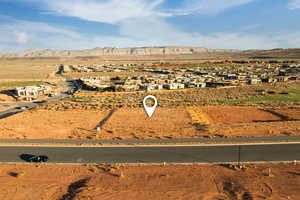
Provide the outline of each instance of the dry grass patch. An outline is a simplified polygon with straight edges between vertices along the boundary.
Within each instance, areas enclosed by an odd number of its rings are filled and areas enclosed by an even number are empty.
[[[54,72],[58,71],[57,70],[57,65],[54,63],[59,63],[59,59],[55,62],[46,60],[40,60],[18,59],[12,59],[8,60],[4,59],[0,59],[0,78],[1,82],[6,81],[4,82],[15,81],[29,81],[27,80],[35,81],[53,79],[55,79]]]
[[[193,123],[205,124],[206,125],[210,123],[210,121],[207,115],[202,111],[200,107],[196,106],[189,106],[188,108],[187,106],[187,111],[188,111],[192,119]]]

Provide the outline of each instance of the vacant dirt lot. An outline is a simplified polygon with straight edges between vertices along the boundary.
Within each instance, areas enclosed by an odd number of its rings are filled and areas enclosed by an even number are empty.
[[[111,111],[106,110],[76,110],[56,111],[39,109],[39,110],[28,111],[0,120],[0,138],[20,138],[35,139],[40,138],[71,139],[106,139],[119,138],[123,139],[128,138],[158,138],[173,137],[184,138],[197,137],[198,132],[192,124],[186,109],[183,107],[181,108],[158,108],[155,112],[152,118],[148,118],[143,108],[125,109],[119,109]],[[97,126],[101,127],[101,131],[96,131]]]
[[[3,184],[0,184],[0,199],[21,200],[30,200],[34,199],[45,200],[55,199],[64,200],[102,200],[107,199],[120,200],[118,199],[128,200],[137,199],[142,200],[155,199],[159,200],[174,199],[190,200],[194,199],[201,200],[261,200],[265,199],[280,200],[286,199],[293,200],[298,200],[300,195],[300,174],[299,165],[289,164],[261,164],[244,166],[244,170],[236,169],[232,169],[226,166],[212,165],[185,165],[147,166],[91,165],[84,166],[74,165],[29,165],[15,164],[13,165],[0,165],[1,176],[0,179]]]
[[[224,137],[261,137],[284,136],[293,136],[300,135],[300,121],[292,121],[282,122],[278,121],[280,122],[263,122],[249,123],[227,124],[212,124],[208,126],[209,128],[210,135],[214,135]]]
[[[199,137],[199,134],[195,127],[192,125],[190,117],[184,107],[172,108],[160,108],[158,107],[152,117],[150,119],[146,114],[144,108],[128,108],[118,109],[107,122],[103,127],[103,130],[109,134],[114,135],[114,137],[129,138],[157,138],[184,138]]]
[[[192,107],[177,107],[170,108],[158,107],[152,117],[148,118],[143,108],[120,108],[111,110],[109,109],[83,109],[49,110],[39,109],[25,112],[6,118],[0,120],[0,138],[55,139],[126,139],[130,138],[145,139],[172,138],[189,138],[212,137],[238,137],[242,136],[247,137],[295,135],[300,135],[300,108],[288,109],[260,109],[253,107],[213,106]],[[96,131],[97,126],[101,130]],[[8,107],[2,107],[3,110]]]
[[[217,135],[226,137],[247,136],[265,136],[300,135],[300,108],[280,109],[275,109],[250,107],[232,106],[201,106],[189,108],[189,112],[194,111],[192,116],[194,121],[201,124],[201,123],[206,125],[209,132],[210,132],[209,136]]]
[[[231,106],[203,106],[201,107],[197,107],[195,108],[199,115],[204,115],[208,117],[209,124],[210,123],[223,123],[227,124],[234,123],[247,123],[257,121],[272,121],[281,120],[281,118],[277,115],[269,111],[262,109],[254,107]]]
[[[32,139],[45,138],[66,139],[72,137],[83,137],[93,131],[101,119],[105,117],[106,112],[92,111],[81,111],[77,110],[69,111],[54,111],[36,110],[28,111],[0,120],[0,138],[28,138]]]
[[[276,113],[280,114],[280,116],[281,114],[283,118],[286,117],[290,119],[295,119],[300,120],[300,109],[274,109],[273,111]]]
[[[59,63],[59,60],[53,61],[48,60],[44,59],[37,60],[23,59],[9,59],[11,60],[0,59],[0,81],[18,81],[39,80],[46,80],[55,79],[53,72],[57,71],[57,64],[55,63]]]
[[[0,103],[4,102],[8,102],[7,101],[9,102],[14,101],[16,100],[12,97],[5,94],[0,93]]]

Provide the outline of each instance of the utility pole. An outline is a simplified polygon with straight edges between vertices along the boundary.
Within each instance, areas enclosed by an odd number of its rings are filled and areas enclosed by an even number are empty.
[[[239,144],[238,149],[238,166],[240,166],[241,154],[241,146]]]

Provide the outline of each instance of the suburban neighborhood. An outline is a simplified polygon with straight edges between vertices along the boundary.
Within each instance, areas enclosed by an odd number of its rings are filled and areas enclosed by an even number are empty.
[[[232,86],[253,85],[263,83],[285,82],[291,80],[300,80],[300,64],[268,64],[248,65],[246,64],[237,66],[235,65],[202,67],[202,66],[187,68],[175,68],[167,69],[144,66],[141,67],[136,64],[125,64],[120,66],[112,65],[92,65],[64,66],[64,73],[73,72],[81,73],[84,77],[84,73],[95,72],[117,72],[121,74],[128,71],[132,73],[139,72],[148,74],[144,75],[121,77],[116,76],[112,77],[108,76],[99,76],[87,78],[80,78],[77,80],[83,89],[102,91],[136,91],[143,90],[147,91],[158,90],[172,90],[188,88],[196,88],[228,86]]]

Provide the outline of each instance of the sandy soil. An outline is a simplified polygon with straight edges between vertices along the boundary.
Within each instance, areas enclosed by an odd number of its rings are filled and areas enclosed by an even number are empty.
[[[271,121],[280,120],[280,117],[277,116],[269,112],[266,112],[265,110],[253,107],[231,106],[202,106],[204,107],[199,107],[201,113],[202,112],[208,116],[208,121],[211,123],[242,123],[246,123],[256,121],[263,121],[267,120]]]
[[[189,108],[183,107],[172,108],[158,107],[152,118],[148,118],[143,108],[121,108],[114,110],[87,110],[71,109],[58,111],[54,110],[47,110],[39,109],[25,112],[0,120],[0,138],[16,138],[39,139],[126,139],[130,138],[147,139],[170,138],[188,138],[211,137],[248,137],[300,135],[300,109],[280,109],[274,110],[266,109],[264,110],[253,107],[213,106],[194,106]],[[99,131],[95,131],[97,127],[101,127]]]
[[[16,101],[14,98],[5,94],[1,94],[0,92],[0,103],[3,102],[9,102]]]
[[[55,79],[55,77],[52,77],[53,71],[54,73],[57,69],[57,62],[59,65],[60,60],[52,61],[45,59],[33,60],[27,59],[12,59],[10,60],[0,59],[0,81],[17,81],[38,80]]]
[[[212,135],[224,137],[261,137],[284,136],[299,136],[300,134],[300,122],[298,121],[289,121],[287,122],[264,122],[252,123],[230,124],[212,124],[208,126],[209,132],[211,133],[206,136]]]
[[[170,199],[191,200],[259,200],[267,199],[274,200],[298,200],[300,195],[300,174],[299,165],[291,164],[260,164],[243,166],[243,169],[235,169],[227,166],[213,165],[182,165],[148,166],[90,165],[85,166],[73,165],[19,165],[1,165],[0,170],[1,174],[0,179],[2,184],[0,184],[0,199],[21,200],[30,200],[34,199],[45,200],[106,200],[110,199],[119,200],[119,199],[128,200],[136,199],[143,200],[153,199],[162,200]]]
[[[121,109],[114,111],[80,110],[52,111],[46,110],[38,110],[28,111],[0,120],[0,138],[16,138],[39,139],[43,138],[60,139],[87,139],[106,139],[119,138],[123,139],[128,138],[169,138],[174,137],[183,138],[198,137],[196,128],[192,125],[191,120],[185,108],[158,108],[155,112],[152,118],[148,118],[143,108]],[[96,127],[101,123],[101,130],[96,132]]]
[[[183,107],[176,108],[157,108],[155,112],[151,118],[147,116],[143,108],[126,108],[117,110],[107,122],[103,127],[103,130],[110,133],[116,137],[127,138],[155,138],[173,138],[184,138],[197,137],[198,135],[196,128],[192,125],[191,120],[185,108]]]
[[[210,133],[207,136],[217,135],[222,136],[232,137],[241,136],[271,136],[294,135],[300,135],[300,109],[274,109],[276,110],[268,109],[261,109],[254,107],[226,106],[201,106],[194,108],[194,115],[199,116],[192,119],[195,120],[199,120],[196,122],[206,124],[207,128]]]
[[[300,121],[300,109],[274,109],[275,112],[286,117],[290,119],[299,119]]]
[[[78,110],[68,111],[56,111],[36,110],[32,110],[17,114],[13,116],[0,120],[0,138],[16,138],[39,139],[46,138],[65,139],[78,136],[79,137],[89,134],[93,131],[101,119],[103,119],[107,113],[105,111],[101,112],[97,111],[82,111]]]

